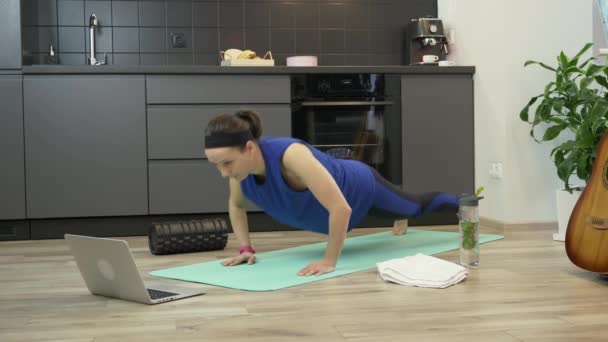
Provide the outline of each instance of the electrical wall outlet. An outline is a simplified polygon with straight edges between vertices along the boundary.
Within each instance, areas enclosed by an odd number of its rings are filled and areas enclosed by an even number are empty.
[[[182,33],[171,33],[172,43],[172,47],[175,48],[186,48],[187,46],[184,34]]]
[[[491,162],[489,165],[489,174],[492,179],[502,179],[503,177],[503,164],[500,162]]]

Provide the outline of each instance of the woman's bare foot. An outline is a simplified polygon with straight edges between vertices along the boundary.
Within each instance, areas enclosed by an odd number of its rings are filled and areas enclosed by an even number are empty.
[[[394,223],[392,230],[393,235],[402,235],[406,233],[408,228],[408,220],[406,219],[402,220],[396,220]]]

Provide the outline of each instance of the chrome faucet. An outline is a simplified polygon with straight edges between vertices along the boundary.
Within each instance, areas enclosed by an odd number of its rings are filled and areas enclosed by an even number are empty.
[[[104,60],[97,60],[95,56],[96,56],[95,41],[95,32],[98,25],[97,17],[95,14],[91,14],[89,21],[90,51],[90,55],[88,59],[88,65],[101,65],[106,64],[106,59],[104,56]]]

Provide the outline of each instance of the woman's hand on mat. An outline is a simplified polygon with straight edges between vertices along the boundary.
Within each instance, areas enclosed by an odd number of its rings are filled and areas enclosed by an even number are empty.
[[[245,252],[233,258],[222,262],[222,265],[227,266],[232,266],[241,264],[246,262],[248,264],[254,264],[256,259],[255,254],[247,252]]]
[[[298,275],[303,276],[320,275],[331,272],[335,270],[335,266],[336,265],[324,260],[316,261],[311,263],[305,268],[298,272]]]

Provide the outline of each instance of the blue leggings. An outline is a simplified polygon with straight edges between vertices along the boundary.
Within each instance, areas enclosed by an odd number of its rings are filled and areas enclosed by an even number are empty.
[[[450,194],[438,192],[432,192],[416,194],[406,193],[382,177],[375,169],[371,168],[375,178],[376,183],[372,207],[368,213],[369,216],[388,217],[395,219],[403,219],[419,217],[437,211],[450,211],[457,212],[459,204],[459,197]]]

